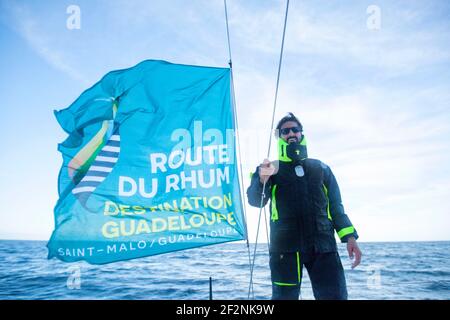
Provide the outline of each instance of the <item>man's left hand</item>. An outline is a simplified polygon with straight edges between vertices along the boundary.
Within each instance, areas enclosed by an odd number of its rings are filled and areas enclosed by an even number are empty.
[[[352,269],[353,269],[359,265],[361,261],[362,252],[361,251],[359,248],[357,243],[354,237],[349,237],[348,241],[347,242],[347,249],[350,259],[354,260],[352,264]]]

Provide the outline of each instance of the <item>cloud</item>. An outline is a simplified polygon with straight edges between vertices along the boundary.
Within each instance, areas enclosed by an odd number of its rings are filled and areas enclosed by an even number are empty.
[[[434,5],[382,3],[382,28],[378,31],[369,31],[366,26],[366,4],[357,2],[336,5],[323,1],[291,1],[277,110],[275,114],[275,122],[288,111],[296,113],[304,124],[311,157],[320,159],[331,166],[340,184],[345,206],[357,227],[372,240],[381,238],[370,224],[383,218],[379,225],[409,221],[419,226],[424,212],[447,223],[448,206],[442,207],[448,197],[450,171],[446,165],[450,160],[450,119],[448,90],[450,53],[450,32],[448,19],[441,18]],[[1,2],[2,20],[23,37],[33,50],[48,64],[84,85],[89,84],[107,71],[130,66],[146,58],[158,58],[180,63],[226,66],[228,58],[223,7],[223,1],[170,2],[137,0],[131,1],[114,1],[86,2],[81,5],[83,17],[82,31],[70,39],[63,27],[53,28],[62,21],[43,21],[44,15],[29,3]],[[244,185],[248,187],[248,175],[266,155],[269,137],[278,61],[286,1],[265,2],[228,1],[235,84],[240,128]],[[252,242],[255,236],[258,209],[249,209],[249,224]],[[400,239],[392,227],[388,239]],[[272,140],[272,159],[276,157],[276,141]],[[402,235],[407,234],[407,228],[402,226]],[[428,231],[428,237],[433,239],[433,231]],[[52,4],[48,11],[56,10]]]
[[[50,65],[65,74],[71,78],[80,82],[84,85],[88,85],[90,83],[85,76],[76,68],[69,64],[64,51],[55,49],[51,37],[44,34],[42,27],[41,20],[36,17],[28,6],[24,4],[16,4],[12,2],[2,2],[3,15],[6,16],[7,22],[4,22],[18,33],[28,44],[31,48],[34,51]]]
[[[173,0],[169,5],[164,1],[153,1],[150,6],[148,1],[144,0],[128,1],[121,0],[112,2],[107,1],[108,9],[107,16],[108,20],[115,21],[116,38],[133,40],[128,42],[131,47],[137,48],[136,52],[145,53],[146,57],[163,54],[162,59],[178,63],[218,66],[227,66],[228,56],[223,1],[185,1]],[[131,55],[137,54],[130,51]]]
[[[447,138],[450,133],[448,110],[442,109],[448,96],[439,85],[406,95],[401,92],[390,93],[389,87],[367,87],[355,93],[322,97],[299,91],[293,82],[284,83],[283,95],[277,113],[277,118],[288,111],[293,111],[299,116],[305,128],[305,133],[308,137],[310,157],[320,159],[330,165],[339,181],[344,200],[344,205],[348,210],[350,217],[361,223],[364,231],[368,230],[369,239],[373,240],[375,233],[370,233],[370,228],[366,224],[370,215],[384,216],[387,220],[393,215],[406,219],[412,224],[420,224],[424,212],[441,212],[450,209],[440,206],[448,197],[450,170],[436,169],[450,161],[450,146]],[[254,115],[259,117],[256,121],[267,125],[270,120],[270,112],[260,112],[254,111]],[[243,156],[254,157],[251,141],[244,141]],[[386,234],[387,239],[393,239],[397,237],[392,227],[392,233]],[[251,207],[250,211],[255,216],[257,211]],[[255,162],[253,167],[249,166],[250,171],[260,162]],[[444,239],[444,235],[438,234],[438,239]],[[428,101],[430,108],[424,108]],[[406,231],[402,225],[402,232]]]
[[[372,31],[367,28],[366,23],[368,16],[366,12],[367,6],[362,3],[347,3],[338,7],[325,3],[319,6],[316,2],[292,2],[289,13],[285,47],[286,55],[299,55],[317,58],[313,61],[323,63],[323,59],[340,61],[345,64],[379,68],[393,76],[400,74],[413,72],[419,67],[437,63],[450,61],[450,53],[449,49],[450,37],[449,21],[445,19],[438,20],[422,29],[422,25],[415,25],[418,19],[430,13],[426,11],[414,10],[405,5],[386,4],[381,7],[382,26],[380,30]],[[276,56],[280,49],[285,4],[281,1],[270,7],[256,8],[246,3],[234,2],[231,7],[231,25],[234,31],[233,36],[252,53],[257,52],[259,56]]]

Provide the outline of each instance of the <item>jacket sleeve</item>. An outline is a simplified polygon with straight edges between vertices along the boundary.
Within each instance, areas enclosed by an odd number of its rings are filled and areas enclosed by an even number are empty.
[[[259,167],[257,167],[255,173],[252,174],[251,179],[251,183],[247,191],[247,196],[249,204],[252,206],[260,208],[261,202],[261,197],[263,190],[263,185],[260,181],[259,172]],[[271,179],[269,179],[265,186],[263,203],[263,207],[266,205],[270,197],[271,183]]]
[[[325,191],[328,198],[329,206],[329,214],[332,220],[334,228],[342,242],[347,242],[348,238],[352,236],[356,239],[358,239],[358,235],[356,230],[348,217],[345,213],[342,201],[338,184],[335,177],[330,168],[326,165],[322,164],[324,171],[324,179]]]

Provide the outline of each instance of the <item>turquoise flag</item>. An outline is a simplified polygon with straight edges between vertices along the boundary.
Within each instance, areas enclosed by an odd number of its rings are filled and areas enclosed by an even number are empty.
[[[54,112],[58,121],[69,137],[57,147],[64,157],[58,180],[59,198],[54,210],[55,229],[48,244],[49,258],[56,257],[67,262],[83,260],[97,265],[214,244],[245,239],[246,235],[234,142],[235,132],[233,108],[230,99],[230,69],[173,64],[163,61],[148,60],[128,69],[110,72],[91,88],[87,90],[68,108]]]

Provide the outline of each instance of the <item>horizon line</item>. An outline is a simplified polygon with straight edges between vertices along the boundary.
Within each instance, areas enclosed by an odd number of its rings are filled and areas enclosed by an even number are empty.
[[[450,238],[446,240],[383,240],[363,241],[359,241],[358,239],[358,243],[392,243],[399,242],[397,243],[406,242],[450,242]],[[50,240],[48,239],[6,239],[0,238],[0,241],[26,241],[43,242],[47,242]],[[246,244],[245,240],[236,240],[238,241],[225,242],[230,244],[235,243],[239,243]],[[267,242],[258,242],[258,244],[263,245],[267,245]],[[338,245],[341,244],[346,244],[339,241],[336,241]],[[255,246],[255,242],[250,242],[248,243]],[[216,244],[212,244],[210,245],[226,244],[224,243],[217,243]]]

